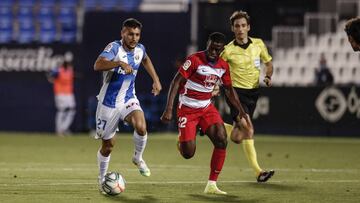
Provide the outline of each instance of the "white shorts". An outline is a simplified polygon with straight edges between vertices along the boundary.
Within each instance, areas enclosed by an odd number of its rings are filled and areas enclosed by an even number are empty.
[[[64,110],[68,108],[74,108],[76,107],[75,98],[73,94],[66,95],[62,94],[58,94],[60,95],[55,95],[55,105],[58,110]]]
[[[98,104],[96,114],[96,134],[95,138],[98,139],[100,138],[104,140],[108,140],[112,138],[115,134],[118,129],[118,125],[120,121],[124,121],[127,115],[136,110],[138,110],[142,111],[142,109],[139,102],[137,98],[133,98],[129,100],[124,104],[119,107],[113,108],[111,108],[102,104],[100,101]]]

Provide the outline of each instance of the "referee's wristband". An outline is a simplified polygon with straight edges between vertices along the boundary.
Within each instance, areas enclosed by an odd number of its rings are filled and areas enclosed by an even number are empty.
[[[269,76],[265,76],[265,78],[269,78],[267,79],[271,80],[271,77]]]

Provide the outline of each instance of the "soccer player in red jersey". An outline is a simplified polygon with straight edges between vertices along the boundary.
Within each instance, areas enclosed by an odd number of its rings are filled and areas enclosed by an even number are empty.
[[[225,194],[227,193],[217,188],[216,182],[223,166],[226,154],[227,141],[227,137],[223,121],[219,113],[211,101],[212,94],[213,90],[216,85],[222,85],[229,100],[239,111],[238,119],[245,128],[249,125],[249,119],[242,108],[231,82],[228,63],[218,57],[224,48],[225,42],[225,36],[221,33],[215,32],[210,35],[207,43],[207,47],[205,51],[195,53],[187,57],[187,59],[179,69],[171,83],[168,94],[167,103],[161,119],[165,123],[170,122],[172,118],[172,111],[175,98],[179,93],[179,102],[177,112],[179,135],[179,150],[181,154],[185,159],[189,159],[194,156],[196,148],[196,130],[198,126],[209,138],[214,146],[210,167],[210,173],[207,185],[203,193],[210,194]]]

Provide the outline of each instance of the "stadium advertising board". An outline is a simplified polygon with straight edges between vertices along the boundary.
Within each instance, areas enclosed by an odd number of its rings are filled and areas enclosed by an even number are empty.
[[[69,60],[73,59],[75,69],[79,68],[78,45],[73,44],[65,45],[56,44],[54,45],[3,45],[0,49],[0,101],[1,99],[0,111],[3,116],[0,123],[0,131],[26,131],[49,132],[54,131],[54,118],[55,112],[53,90],[53,85],[47,79],[47,73],[62,63],[65,59]],[[79,101],[77,117],[81,118],[81,103]],[[75,119],[75,126],[81,126],[79,119]],[[77,85],[75,85],[75,92],[79,92]]]
[[[65,59],[70,60],[74,58],[75,46],[63,46],[65,45],[57,46],[23,46],[25,45],[18,46],[13,46],[3,46],[0,49],[0,71],[31,71],[35,72],[48,71],[61,64]]]
[[[262,88],[262,96],[259,98],[257,108],[254,114],[254,123],[257,127],[257,133],[271,133],[296,134],[350,136],[360,136],[360,87],[356,86],[339,87],[335,86],[329,87],[290,87],[286,88],[282,87]]]

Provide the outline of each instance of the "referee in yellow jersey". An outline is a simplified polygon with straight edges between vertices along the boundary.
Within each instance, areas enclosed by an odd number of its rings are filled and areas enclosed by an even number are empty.
[[[264,43],[261,39],[249,37],[248,33],[250,30],[250,18],[246,11],[235,11],[230,18],[232,32],[235,34],[235,39],[225,46],[224,50],[221,55],[222,58],[229,63],[232,84],[236,91],[244,109],[251,119],[253,115],[259,95],[259,83],[261,62],[265,63],[266,69],[264,81],[269,88],[271,85],[271,77],[273,72],[272,57],[270,56]],[[228,124],[226,125],[227,133],[231,135],[231,140],[238,144],[242,143],[245,154],[251,166],[254,170],[258,182],[265,182],[274,175],[274,170],[268,171],[261,169],[257,161],[257,156],[254,144],[254,130],[252,122],[248,123],[237,118],[238,113],[234,107],[233,108],[228,101],[231,111],[231,115],[234,121],[232,126]]]

